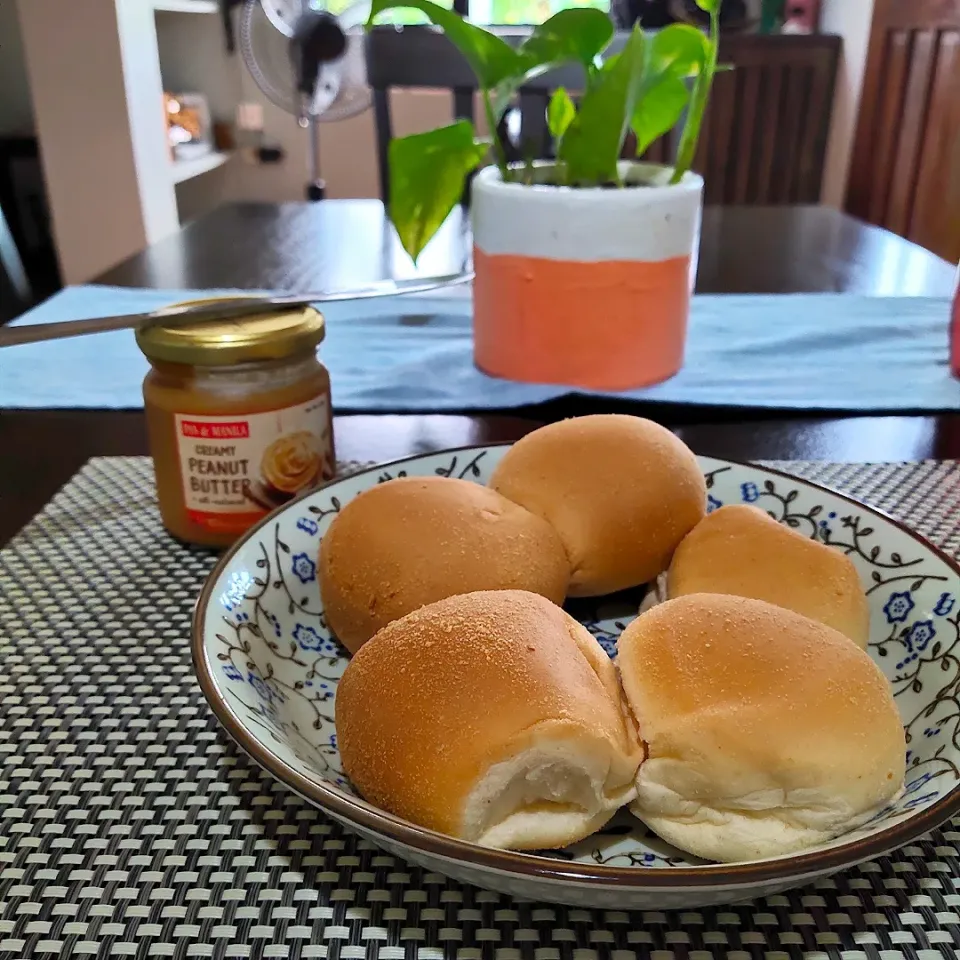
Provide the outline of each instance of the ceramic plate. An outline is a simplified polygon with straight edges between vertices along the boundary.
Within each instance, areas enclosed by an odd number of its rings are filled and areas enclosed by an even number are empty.
[[[806,481],[760,467],[700,458],[708,482],[709,509],[743,501],[765,509],[781,522],[851,556],[870,600],[872,629],[869,651],[891,681],[906,731],[908,772],[905,796],[860,829],[801,855],[733,865],[705,864],[659,842],[636,819],[622,813],[601,832],[567,850],[525,854],[489,850],[425,830],[367,804],[353,790],[341,769],[334,718],[335,689],[349,659],[328,631],[318,590],[316,564],[319,540],[336,513],[361,491],[397,476],[444,475],[484,483],[507,447],[491,446],[421,456],[366,471],[332,483],[272,514],[223,556],[203,590],[194,619],[193,653],[201,686],[217,717],[234,740],[266,770],[345,826],[404,859],[461,880],[531,899],[612,908],[650,909],[713,904],[749,898],[795,886],[884,853],[938,826],[960,808],[960,569],[940,551],[893,520],[868,507]],[[618,634],[635,613],[643,591],[572,604],[569,608],[613,655]]]

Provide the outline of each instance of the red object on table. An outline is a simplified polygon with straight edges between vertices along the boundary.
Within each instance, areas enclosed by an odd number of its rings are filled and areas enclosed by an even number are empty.
[[[950,363],[952,374],[960,379],[960,266],[958,266],[956,290],[954,296],[950,328]]]

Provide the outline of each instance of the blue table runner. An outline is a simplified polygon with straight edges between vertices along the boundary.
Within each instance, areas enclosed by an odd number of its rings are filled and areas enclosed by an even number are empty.
[[[949,302],[944,298],[872,298],[839,294],[697,296],[693,299],[686,362],[682,372],[664,384],[615,396],[647,402],[804,411],[923,412],[960,410],[960,381],[951,377],[947,363]],[[473,367],[469,297],[450,294],[324,304],[329,329],[320,354],[331,373],[335,408],[340,412],[431,412],[513,409],[583,392],[560,386],[512,383],[487,376]],[[141,383],[148,366],[128,331],[0,349],[0,408],[141,408]],[[82,286],[66,289],[17,320],[15,324],[56,321],[138,311],[220,291],[168,291]]]

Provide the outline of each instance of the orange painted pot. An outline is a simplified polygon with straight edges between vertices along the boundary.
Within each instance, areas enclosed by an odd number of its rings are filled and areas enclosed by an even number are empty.
[[[650,385],[671,377],[682,366],[700,225],[702,178],[689,172],[678,185],[667,185],[671,168],[639,163],[626,165],[623,174],[627,182],[652,179],[663,185],[588,189],[504,183],[497,168],[484,168],[471,187],[474,243],[474,353],[476,366],[490,375],[520,381],[563,384],[599,390],[619,391]],[[549,165],[537,168],[541,180],[549,174]]]

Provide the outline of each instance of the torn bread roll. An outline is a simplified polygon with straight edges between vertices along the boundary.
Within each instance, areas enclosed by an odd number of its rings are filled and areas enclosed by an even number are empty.
[[[596,831],[635,794],[635,775],[643,753],[624,708],[615,669],[595,638],[561,609],[539,596],[524,591],[489,591],[453,597],[422,608],[385,627],[352,658],[338,686],[335,706],[338,743],[345,773],[367,801],[419,825],[485,846],[512,849],[543,849],[566,846]]]
[[[678,543],[705,516],[706,490],[704,478],[693,453],[667,429],[648,420],[626,415],[593,415],[567,420],[543,427],[525,436],[508,450],[491,477],[490,487],[548,521],[557,531],[571,561],[570,596],[602,595],[650,581],[665,570]]]
[[[763,510],[748,505],[730,505],[719,508],[704,519],[682,540],[673,557],[667,579],[667,596],[671,598],[697,593],[721,593],[764,600],[804,615],[836,629],[865,649],[869,638],[869,605],[856,568],[848,556],[779,523]]]
[[[632,812],[662,838],[697,857],[724,862],[749,861],[793,853],[827,841],[865,821],[902,792],[905,769],[905,737],[889,683],[868,655],[835,630],[798,614],[761,601],[725,595],[699,594],[666,601],[633,621],[619,639],[617,660],[623,689],[646,746],[646,758],[639,770]]]
[[[465,480],[434,476],[394,479],[362,492],[337,515],[320,543],[318,575],[327,623],[346,648],[354,653],[384,625],[422,606],[453,595],[479,590],[520,589],[536,592],[559,604],[565,598],[570,572],[563,544],[548,523],[488,488]]]

